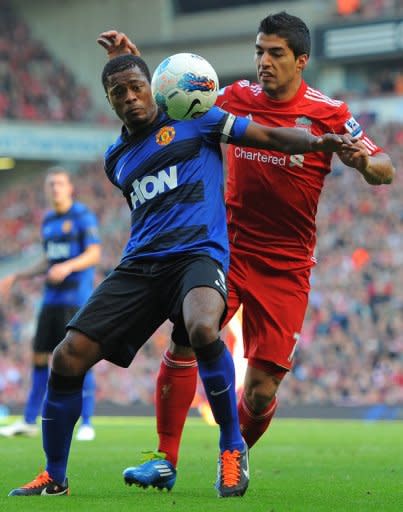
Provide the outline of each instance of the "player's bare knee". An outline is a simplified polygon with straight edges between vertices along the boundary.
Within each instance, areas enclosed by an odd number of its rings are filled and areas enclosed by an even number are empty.
[[[275,377],[271,377],[262,382],[255,382],[244,388],[244,396],[247,403],[250,408],[255,414],[259,414],[265,411],[269,406],[275,396],[281,380]]]
[[[195,319],[187,325],[187,330],[190,342],[193,348],[199,348],[208,344],[212,342],[218,338],[218,325],[211,319],[206,317],[202,318]]]
[[[190,347],[179,345],[175,343],[171,340],[169,346],[169,351],[171,354],[176,356],[191,357],[194,355],[194,350]]]
[[[66,336],[56,348],[53,354],[52,369],[57,373],[68,376],[72,376],[81,375],[87,372],[97,361],[101,359],[100,348],[96,343],[88,340],[88,338],[73,330],[69,330]]]
[[[48,353],[39,352],[35,352],[32,357],[32,362],[34,366],[46,366],[48,365],[49,355]]]

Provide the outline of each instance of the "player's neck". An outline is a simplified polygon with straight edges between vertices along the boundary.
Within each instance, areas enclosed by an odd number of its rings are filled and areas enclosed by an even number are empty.
[[[147,122],[143,124],[125,125],[128,135],[132,137],[145,137],[154,126],[154,124],[158,116],[159,111],[156,109],[153,115]]]
[[[271,100],[285,102],[291,101],[297,94],[301,86],[302,82],[302,76],[297,80],[289,84],[283,88],[279,88],[278,90],[274,91],[264,91],[265,93]]]
[[[73,200],[71,199],[68,200],[61,203],[53,203],[53,205],[52,205],[55,212],[60,215],[66,213],[71,207],[73,203]]]

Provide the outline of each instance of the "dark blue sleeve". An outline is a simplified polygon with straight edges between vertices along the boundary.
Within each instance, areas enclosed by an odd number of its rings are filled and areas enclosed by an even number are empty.
[[[87,209],[79,218],[80,231],[84,250],[90,245],[95,244],[100,244],[100,239],[98,226],[98,222],[95,214],[88,210]]]
[[[199,131],[202,137],[209,142],[217,143],[222,142],[228,143],[237,141],[243,136],[251,120],[244,118],[235,116],[219,108],[214,106],[207,113],[193,121],[198,124]]]
[[[105,152],[104,157],[104,167],[106,174],[108,178],[116,187],[120,188],[118,183],[115,177],[116,171],[116,166],[120,158],[127,148],[127,144],[123,140],[120,135],[113,145],[109,146]]]

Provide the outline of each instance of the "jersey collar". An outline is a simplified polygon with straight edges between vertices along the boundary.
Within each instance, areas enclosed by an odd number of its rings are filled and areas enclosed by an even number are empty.
[[[269,97],[265,94],[262,89],[262,94],[263,94],[267,103],[273,108],[284,110],[289,108],[298,103],[304,96],[307,89],[306,81],[302,80],[299,88],[294,97],[288,100],[284,101],[279,100],[275,100]]]

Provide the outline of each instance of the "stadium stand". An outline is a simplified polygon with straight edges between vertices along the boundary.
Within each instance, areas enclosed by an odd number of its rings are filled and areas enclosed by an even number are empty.
[[[337,15],[346,18],[357,18],[358,16],[362,19],[372,19],[389,16],[400,15],[403,13],[403,7],[400,0],[337,0]]]
[[[91,120],[104,121],[104,117],[95,111],[88,90],[79,84],[73,75],[64,64],[53,57],[41,42],[34,39],[27,24],[17,14],[9,0],[0,0],[0,118],[42,121],[87,121]]]

